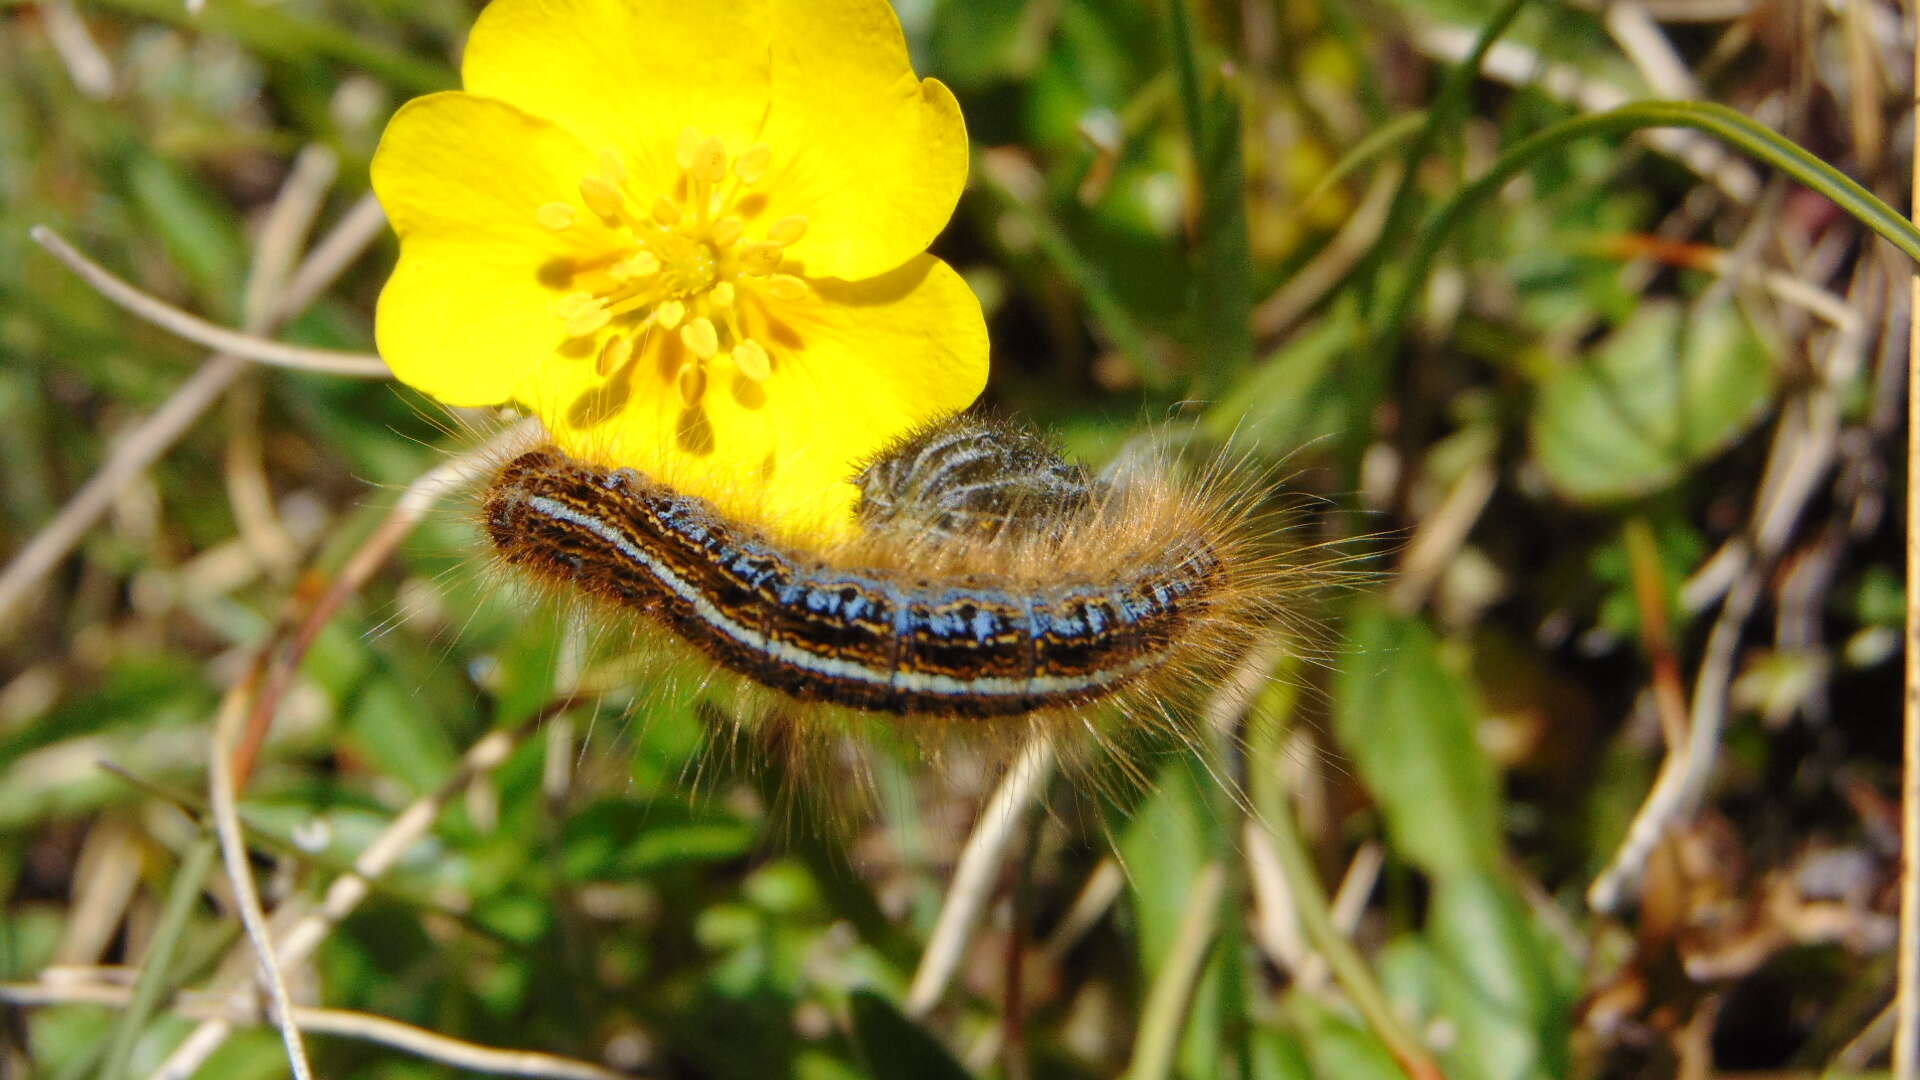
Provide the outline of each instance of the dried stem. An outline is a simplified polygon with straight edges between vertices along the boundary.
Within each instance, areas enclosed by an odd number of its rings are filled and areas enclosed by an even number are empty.
[[[1451,565],[1484,511],[1497,486],[1499,473],[1491,463],[1481,463],[1467,471],[1449,490],[1440,506],[1422,522],[1403,555],[1399,573],[1389,593],[1389,601],[1401,612],[1412,613],[1420,608],[1446,568]]]
[[[300,624],[277,651],[272,643],[260,653],[256,664],[267,667],[264,690],[250,712],[239,743],[234,749],[234,773],[243,787],[249,777],[280,700],[288,690],[304,656],[338,608],[364,585],[443,496],[472,482],[498,458],[503,448],[525,441],[536,422],[528,420],[507,429],[482,446],[452,458],[420,476],[405,489],[372,535],[362,543],[301,620]]]
[[[1349,999],[1410,1080],[1438,1080],[1443,1075],[1419,1039],[1405,1027],[1355,947],[1338,925],[1283,793],[1272,790],[1269,782],[1262,794],[1260,832],[1248,831],[1249,843],[1266,849],[1260,857],[1278,867],[1291,910],[1298,921],[1300,933],[1317,958],[1329,968]]]
[[[1680,662],[1672,644],[1667,607],[1667,588],[1652,528],[1642,516],[1628,522],[1624,533],[1639,621],[1642,646],[1652,668],[1653,697],[1669,754],[1676,752],[1685,743],[1688,724],[1686,698]]]
[[[924,1016],[939,1002],[961,961],[975,925],[992,894],[1010,842],[1052,774],[1056,757],[1050,740],[1042,734],[1029,743],[984,810],[955,867],[953,879],[907,995],[905,1009],[909,1016]]]
[[[1669,752],[1650,792],[1634,817],[1618,850],[1587,891],[1590,908],[1605,915],[1618,911],[1636,891],[1646,863],[1668,830],[1696,811],[1712,778],[1741,634],[1764,588],[1766,575],[1784,549],[1794,527],[1835,459],[1836,443],[1831,429],[1838,415],[1831,405],[1844,364],[1828,363],[1822,370],[1822,379],[1788,404],[1775,428],[1767,464],[1755,497],[1755,507],[1745,533],[1712,559],[1683,591],[1683,604],[1703,603],[1724,584],[1726,594],[1712,628],[1695,680],[1687,713],[1686,741]],[[1858,346],[1861,320],[1840,326],[1835,358]],[[1818,424],[1804,418],[1817,414]]]
[[[279,1028],[295,1080],[310,1080],[312,1074],[299,1028],[291,1021],[292,1001],[269,932],[237,815],[235,786],[227,749],[247,705],[252,687],[243,682],[229,691],[216,720],[209,748],[209,783],[212,814],[224,862],[240,916],[272,1004],[271,1021]]]
[[[302,1032],[354,1038],[391,1047],[457,1068],[485,1074],[545,1078],[552,1080],[628,1080],[628,1075],[582,1061],[538,1052],[497,1049],[449,1037],[384,1017],[348,1010],[295,1007],[287,1014]],[[51,1006],[76,1004],[128,1009],[136,993],[128,987],[104,983],[48,984],[42,983],[0,984],[0,1001],[19,1006]],[[245,1007],[229,1008],[206,1001],[173,1002],[171,1012],[190,1019],[220,1018],[237,1025],[259,1022],[257,1013]]]
[[[39,10],[45,25],[47,36],[77,89],[90,98],[103,101],[113,95],[115,75],[111,62],[100,48],[70,0],[53,0],[40,5]]]
[[[1175,937],[1146,996],[1127,1076],[1127,1080],[1159,1080],[1173,1074],[1173,1063],[1194,989],[1198,984],[1218,926],[1226,880],[1224,868],[1217,862],[1208,864],[1190,886],[1185,903],[1185,913],[1176,930]]]
[[[1276,767],[1286,726],[1278,718],[1252,726],[1254,763],[1250,769],[1251,794],[1257,811],[1244,833],[1256,897],[1263,901],[1262,933],[1257,936],[1263,945],[1275,944],[1301,958],[1299,973],[1304,977],[1324,964],[1373,1033],[1385,1045],[1409,1080],[1438,1080],[1443,1074],[1418,1036],[1406,1026],[1332,910],[1287,793],[1282,787]],[[1371,890],[1374,868],[1356,854],[1351,891],[1343,884],[1342,905],[1358,905]],[[1290,918],[1292,925],[1277,928],[1273,922]]]
[[[16,620],[25,601],[107,509],[123,487],[142,473],[173,445],[251,363],[243,357],[214,355],[154,412],[120,442],[106,462],[0,573],[0,632]],[[377,236],[385,221],[377,204],[370,196],[348,212],[296,271],[276,309],[276,321],[311,304]]]
[[[1920,482],[1916,482],[1916,468],[1920,468],[1920,273],[1910,275],[1907,425],[1907,496],[1905,603],[1905,673],[1902,746],[1903,762],[1901,802],[1902,850],[1900,889],[1900,928],[1895,1007],[1894,1074],[1899,1080],[1911,1080],[1920,1075]],[[1910,210],[1920,209],[1920,144],[1915,143]],[[1914,76],[1920,81],[1920,40],[1915,39]]]
[[[1297,321],[1331,292],[1375,245],[1385,225],[1392,199],[1403,170],[1396,164],[1380,167],[1360,201],[1339,230],[1318,254],[1254,309],[1252,316],[1254,332],[1264,340],[1276,339],[1292,328]]]
[[[334,154],[322,146],[311,145],[300,151],[258,234],[243,294],[243,330],[259,334],[271,328],[281,296],[311,227],[321,211],[338,167]],[[242,542],[257,564],[283,579],[292,577],[302,548],[288,532],[275,511],[260,432],[262,392],[257,377],[243,375],[232,388],[227,398],[228,441],[225,472],[228,494]]]
[[[60,511],[0,572],[0,631],[12,624],[25,606],[25,602],[111,505],[125,485],[136,478],[173,445],[250,365],[247,360],[228,356],[213,356],[154,412],[117,444],[105,464],[70,498]]]
[[[356,352],[295,346],[218,326],[149,295],[95,263],[45,225],[30,229],[32,239],[113,303],[148,322],[196,344],[254,362],[333,375],[366,378],[390,378],[391,372],[378,356]]]
[[[1598,913],[1613,914],[1635,893],[1648,859],[1670,827],[1694,811],[1703,796],[1717,758],[1719,741],[1727,710],[1727,691],[1732,679],[1739,638],[1761,592],[1761,575],[1751,570],[1732,588],[1710,633],[1705,653],[1695,680],[1685,743],[1666,756],[1653,788],[1628,827],[1627,834],[1606,869],[1594,881],[1587,892],[1588,905]]]
[[[546,719],[575,704],[573,699],[558,701],[515,729],[495,730],[472,745],[453,774],[434,792],[409,805],[355,860],[353,872],[340,876],[329,886],[318,909],[298,918],[280,938],[275,955],[284,969],[304,962],[333,929],[371,893],[371,882],[386,873],[424,836],[443,808],[479,777],[500,766],[523,737]],[[153,1080],[188,1080],[225,1041],[236,1023],[223,1012],[206,1018],[152,1075]],[[251,996],[244,985],[222,998],[231,1009],[245,1008]]]
[[[1125,877],[1117,860],[1110,855],[1096,865],[1067,911],[1044,941],[1029,959],[1030,971],[1041,977],[1061,963],[1067,953],[1093,929],[1117,900],[1125,885]],[[1007,1032],[1004,1024],[985,1025],[976,1041],[966,1050],[964,1062],[972,1071],[985,1072],[999,1055]]]

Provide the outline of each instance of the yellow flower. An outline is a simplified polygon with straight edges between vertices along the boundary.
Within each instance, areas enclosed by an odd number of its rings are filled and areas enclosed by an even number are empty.
[[[956,101],[942,83],[914,76],[897,19],[885,0],[495,0],[477,20],[463,58],[464,89],[409,101],[391,120],[372,165],[372,183],[401,240],[400,262],[380,298],[375,330],[381,352],[401,380],[455,407],[517,402],[537,414],[567,452],[605,464],[632,466],[786,535],[831,539],[850,527],[853,466],[914,423],[967,406],[985,384],[987,341],[979,303],[953,269],[924,251],[950,216],[967,174],[967,139]]]

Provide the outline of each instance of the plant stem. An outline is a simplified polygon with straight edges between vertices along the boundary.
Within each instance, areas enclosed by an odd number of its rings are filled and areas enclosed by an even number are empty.
[[[106,1062],[99,1075],[105,1080],[115,1080],[126,1075],[136,1042],[162,998],[176,984],[173,961],[186,926],[205,887],[218,848],[210,834],[196,839],[183,858],[136,980],[129,1005],[117,1020]]]
[[[1902,746],[1903,758],[1901,808],[1902,855],[1900,885],[1900,923],[1893,1063],[1894,1077],[1907,1080],[1920,1076],[1920,501],[1917,497],[1916,468],[1920,463],[1920,274],[1910,274],[1907,430],[1905,625],[1905,672]],[[1911,207],[1920,207],[1920,147],[1914,149]],[[1914,74],[1920,79],[1920,41],[1915,41]]]
[[[1218,924],[1226,878],[1222,864],[1213,861],[1202,870],[1188,891],[1185,912],[1159,974],[1148,991],[1126,1080],[1160,1080],[1173,1074],[1173,1066],[1193,995],[1204,970]]]
[[[1443,1075],[1423,1044],[1401,1022],[1362,957],[1333,921],[1326,892],[1320,881],[1273,766],[1282,750],[1285,723],[1273,718],[1256,719],[1251,727],[1255,758],[1249,775],[1262,838],[1270,843],[1286,883],[1299,928],[1308,945],[1316,950],[1359,1013],[1411,1080],[1440,1080]]]

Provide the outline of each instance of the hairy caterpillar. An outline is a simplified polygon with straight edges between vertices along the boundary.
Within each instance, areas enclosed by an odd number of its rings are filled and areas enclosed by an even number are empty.
[[[1037,435],[1007,425],[964,414],[924,428],[884,451],[857,474],[859,535],[851,541],[817,549],[776,540],[638,472],[584,464],[549,446],[520,454],[497,469],[483,495],[483,527],[501,559],[541,581],[659,624],[725,669],[794,700],[898,717],[1009,718],[1062,711],[1194,683],[1244,651],[1256,633],[1292,619],[1288,604],[1325,576],[1267,553],[1251,492],[1218,478],[1186,485],[1155,469],[1099,480],[1065,461]]]

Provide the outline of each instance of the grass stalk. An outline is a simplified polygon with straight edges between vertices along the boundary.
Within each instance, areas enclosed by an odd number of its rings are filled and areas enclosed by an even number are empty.
[[[1199,983],[1217,931],[1226,883],[1225,869],[1217,862],[1205,866],[1188,891],[1185,915],[1178,926],[1176,936],[1145,1001],[1126,1080],[1159,1080],[1172,1075],[1174,1062],[1194,991]]]
[[[1920,229],[1847,175],[1788,139],[1732,109],[1710,102],[1648,101],[1558,122],[1522,140],[1500,155],[1484,175],[1463,187],[1439,209],[1421,230],[1416,246],[1389,300],[1384,301],[1385,320],[1376,341],[1376,356],[1389,357],[1402,338],[1418,293],[1442,245],[1468,214],[1532,164],[1582,139],[1595,136],[1614,136],[1654,128],[1689,128],[1717,137],[1741,152],[1784,173],[1827,198],[1866,227],[1891,242],[1910,258],[1920,263]]]
[[[1905,668],[1903,706],[1901,817],[1902,848],[1893,1070],[1898,1080],[1911,1080],[1920,1075],[1920,501],[1917,497],[1916,468],[1920,466],[1920,335],[1920,272],[1909,276],[1909,350],[1907,380],[1906,549],[1904,633],[1905,639]],[[1920,147],[1914,149],[1911,207],[1920,207]],[[1920,79],[1920,41],[1915,41],[1914,74]]]
[[[101,1074],[102,1080],[119,1080],[126,1075],[136,1042],[162,999],[176,985],[174,961],[188,921],[204,889],[218,849],[214,838],[209,835],[196,839],[183,858],[141,966],[127,1009],[118,1017]]]
[[[1271,718],[1253,723],[1255,759],[1250,770],[1250,785],[1263,839],[1268,842],[1283,877],[1304,942],[1319,956],[1375,1036],[1383,1043],[1410,1080],[1441,1080],[1441,1071],[1419,1039],[1401,1022],[1364,959],[1335,923],[1326,892],[1319,879],[1274,766],[1282,752],[1286,724]]]

